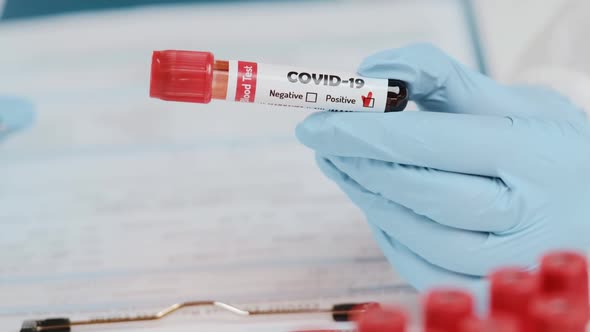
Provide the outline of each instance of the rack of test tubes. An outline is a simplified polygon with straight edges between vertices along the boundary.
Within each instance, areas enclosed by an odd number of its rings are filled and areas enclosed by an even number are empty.
[[[585,256],[572,251],[555,251],[543,256],[538,271],[531,271],[516,267],[509,267],[498,269],[489,275],[488,303],[486,312],[482,315],[477,315],[475,311],[475,299],[470,293],[460,289],[435,289],[424,295],[420,322],[411,322],[404,308],[376,304],[363,304],[362,310],[357,310],[351,319],[356,327],[356,332],[585,332],[590,315],[588,292],[588,264]]]

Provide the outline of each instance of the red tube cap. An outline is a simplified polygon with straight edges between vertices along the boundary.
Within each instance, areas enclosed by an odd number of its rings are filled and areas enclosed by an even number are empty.
[[[569,300],[567,297],[555,296],[542,296],[532,301],[530,309],[530,326],[529,330],[537,332],[585,332],[588,319],[586,309]]]
[[[403,310],[391,307],[373,307],[375,308],[370,308],[356,317],[357,329],[358,332],[405,332],[407,324],[407,315]]]
[[[459,332],[519,332],[519,326],[516,320],[511,318],[508,316],[495,316],[493,317],[484,319],[470,318],[463,321],[460,325]]]
[[[466,319],[474,316],[474,305],[472,296],[468,293],[462,290],[444,289],[434,290],[428,293],[424,305],[424,313],[425,327],[428,331],[430,329],[439,330],[442,332],[456,332],[461,322]]]
[[[166,51],[154,51],[152,57],[150,91],[150,97],[170,101],[202,103],[210,103],[212,96],[213,74],[214,57],[212,53],[206,52],[168,50]]]
[[[589,299],[588,292],[588,267],[586,259],[583,255],[575,252],[567,251],[558,251],[547,254],[542,258],[540,271],[542,292],[544,294],[551,295],[564,296],[575,302],[583,303],[587,308]]]
[[[497,270],[490,275],[491,286],[490,289],[490,310],[492,315],[511,315],[518,318],[519,323],[522,332],[530,332],[526,330],[526,321],[530,304],[533,300],[540,292],[539,279],[537,275],[521,268],[513,267],[515,268],[505,268]]]

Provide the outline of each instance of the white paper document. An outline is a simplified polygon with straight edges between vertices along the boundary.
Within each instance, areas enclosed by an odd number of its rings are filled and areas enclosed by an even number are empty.
[[[182,300],[219,300],[248,307],[263,306],[274,308],[289,305],[327,307],[339,302],[379,300],[413,306],[416,294],[394,273],[374,242],[360,211],[315,166],[313,154],[295,140],[294,127],[313,111],[213,101],[210,105],[170,103],[148,98],[151,50],[182,49],[211,51],[218,58],[354,70],[363,57],[375,51],[416,41],[432,41],[469,65],[475,65],[461,7],[454,1],[330,1],[283,4],[236,4],[159,7],[48,18],[0,24],[0,94],[27,98],[36,105],[37,118],[33,127],[0,144],[0,330],[17,331],[23,319],[62,316],[77,318],[152,312]],[[125,332],[136,326],[152,331],[186,331],[186,327],[200,327],[204,331],[286,331],[333,326],[328,316],[281,317],[269,319],[236,317],[202,308],[187,310],[164,321],[125,326]],[[94,327],[93,331],[118,330],[114,327]]]

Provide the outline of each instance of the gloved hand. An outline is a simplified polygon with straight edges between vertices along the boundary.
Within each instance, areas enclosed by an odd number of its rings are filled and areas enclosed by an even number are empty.
[[[408,83],[411,98],[422,110],[397,113],[315,113],[299,125],[296,133],[302,143],[316,151],[318,164],[323,172],[338,185],[364,213],[381,249],[399,274],[420,290],[441,285],[486,286],[481,277],[499,266],[512,265],[535,267],[541,254],[555,248],[587,249],[590,239],[590,125],[583,111],[551,90],[535,87],[503,85],[465,67],[432,46],[416,45],[382,52],[367,58],[358,70],[360,74],[368,77],[401,79]]]
[[[24,129],[32,124],[34,118],[33,105],[24,99],[13,97],[0,96],[0,141],[1,141],[8,136],[16,132]]]

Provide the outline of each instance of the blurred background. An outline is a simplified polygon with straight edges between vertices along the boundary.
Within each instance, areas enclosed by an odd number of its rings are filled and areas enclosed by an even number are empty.
[[[498,76],[509,76],[508,71],[514,69],[509,66],[514,63],[516,58],[521,55],[545,22],[557,13],[567,0],[545,0],[542,6],[536,6],[534,0],[524,0],[516,3],[506,0],[495,1],[477,0],[459,0],[474,7],[477,13],[475,19],[477,23],[481,40],[486,46],[482,51],[486,57],[488,69]],[[293,2],[293,0],[141,0],[94,0],[90,1],[58,0],[49,1],[35,0],[0,0],[0,13],[3,21],[19,19],[24,19],[80,12],[112,10],[148,6],[162,6],[178,4],[213,4],[264,3]],[[305,3],[318,2],[326,2],[326,0],[306,0]],[[343,1],[330,1],[338,4]],[[344,0],[348,2],[356,0]]]
[[[0,327],[14,330],[22,319],[50,315],[83,316],[157,309],[177,300],[217,299],[258,305],[275,301],[294,301],[314,306],[347,300],[382,300],[412,303],[414,293],[394,272],[375,245],[360,213],[316,168],[313,155],[296,142],[294,127],[313,111],[282,109],[267,106],[217,102],[208,105],[169,103],[148,98],[150,58],[152,50],[177,49],[211,51],[219,59],[238,59],[354,72],[364,57],[379,50],[421,41],[435,44],[466,65],[501,80],[511,80],[516,62],[564,1],[544,0],[542,7],[535,0],[292,0],[259,1],[149,0],[0,0],[0,110],[18,112],[18,105],[36,112],[33,126],[0,144]]]
[[[81,1],[69,0],[41,1],[37,0],[8,1],[4,0],[5,4],[3,19],[13,19],[35,17],[41,16],[75,12],[80,11],[87,11],[104,10],[157,4],[162,5],[168,5],[178,3],[210,3],[213,1],[199,0],[114,0],[116,1],[104,0]],[[225,0],[225,2],[238,1],[240,0]],[[215,2],[224,2],[224,0]]]

